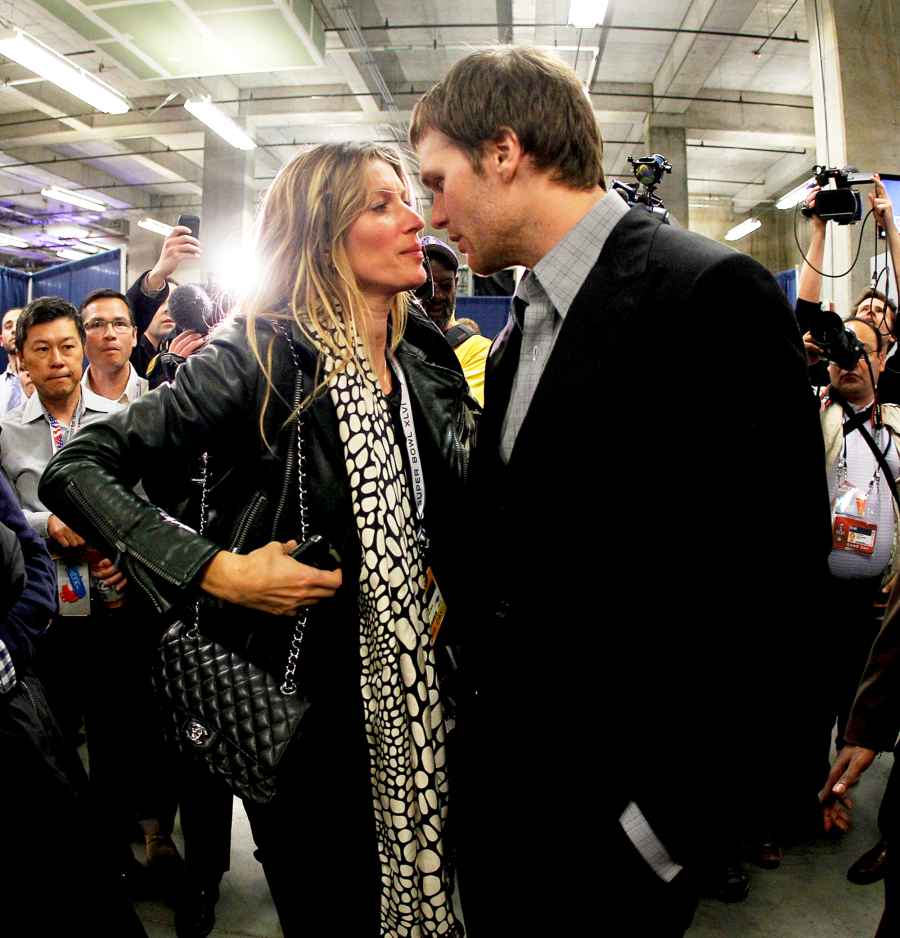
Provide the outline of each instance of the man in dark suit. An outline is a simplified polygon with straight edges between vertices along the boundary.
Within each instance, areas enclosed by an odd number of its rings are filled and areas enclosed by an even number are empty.
[[[811,612],[824,577],[830,538],[822,440],[799,331],[778,285],[758,263],[704,238],[671,228],[605,190],[598,128],[588,99],[574,74],[552,57],[525,48],[503,48],[466,57],[417,104],[410,129],[424,182],[434,193],[432,225],[445,229],[479,275],[520,264],[531,270],[518,287],[512,318],[495,342],[488,364],[484,413],[472,467],[472,511],[484,523],[480,546],[467,541],[467,570],[481,559],[482,584],[457,591],[447,582],[448,621],[440,640],[455,643],[470,692],[460,700],[458,745],[450,753],[463,909],[471,938],[500,934],[682,935],[694,912],[697,874],[753,822],[769,824],[803,804],[812,816],[818,784],[810,753],[799,753],[816,698]],[[753,767],[754,752],[774,738],[788,778],[778,802]],[[646,375],[670,375],[668,385],[648,382]]]

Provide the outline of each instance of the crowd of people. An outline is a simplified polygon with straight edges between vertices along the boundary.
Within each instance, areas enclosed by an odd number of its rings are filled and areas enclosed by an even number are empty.
[[[876,755],[896,745],[900,426],[896,304],[887,285],[873,285],[837,332],[825,333],[820,294],[825,222],[813,213],[796,311],[757,262],[628,204],[606,185],[596,118],[573,72],[537,50],[508,48],[469,55],[415,105],[409,137],[434,200],[432,219],[479,275],[523,267],[506,326],[492,342],[455,313],[459,255],[446,241],[424,236],[400,155],[377,144],[324,144],[301,153],[277,175],[258,213],[255,249],[262,273],[236,305],[175,281],[180,265],[203,254],[189,228],[177,227],[127,293],[97,289],[75,305],[46,296],[3,314],[1,338],[9,362],[0,382],[0,781],[7,827],[21,854],[4,879],[4,920],[15,934],[61,934],[75,906],[96,935],[144,935],[130,901],[159,893],[174,905],[179,938],[209,935],[230,857],[232,797],[239,789],[284,935],[480,936],[549,934],[684,935],[705,887],[732,901],[748,894],[742,856],[777,867],[786,844],[850,825],[851,789]],[[157,646],[180,629],[215,643],[224,670],[245,659],[303,703],[269,797],[248,796],[217,750],[229,729],[188,719],[175,746],[162,711]],[[887,882],[881,938],[896,932],[895,771],[881,807],[882,839],[849,872],[855,882]],[[870,201],[898,270],[900,243],[891,203],[877,180]],[[58,860],[60,835],[90,833],[76,867]],[[189,329],[177,317],[184,293],[215,313]],[[760,754],[779,769],[778,785],[759,787]],[[758,376],[743,393],[724,393],[736,373]],[[666,399],[645,375],[673,375]],[[35,869],[53,902],[35,900]],[[184,858],[171,837],[180,811]],[[323,544],[333,564],[311,558]]]

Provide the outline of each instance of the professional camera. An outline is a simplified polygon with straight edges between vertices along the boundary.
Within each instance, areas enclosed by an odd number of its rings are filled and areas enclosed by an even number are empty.
[[[626,157],[638,182],[630,185],[613,179],[612,188],[621,196],[630,207],[643,206],[652,213],[659,215],[664,223],[670,224],[669,214],[660,198],[655,195],[655,190],[660,183],[664,173],[671,173],[672,167],[662,154],[654,154],[650,156],[640,158]]]
[[[844,169],[828,168],[822,165],[815,165],[812,170],[820,190],[816,195],[815,206],[811,208],[806,206],[800,209],[805,218],[815,214],[826,221],[833,221],[839,225],[855,224],[862,218],[862,206],[860,193],[852,186],[873,183],[872,173],[859,173],[855,168],[849,167]],[[829,180],[834,180],[834,187],[828,187]]]
[[[808,328],[815,343],[822,349],[823,357],[845,370],[852,370],[865,353],[864,347],[853,331],[845,327],[839,315],[835,312],[819,308]]]

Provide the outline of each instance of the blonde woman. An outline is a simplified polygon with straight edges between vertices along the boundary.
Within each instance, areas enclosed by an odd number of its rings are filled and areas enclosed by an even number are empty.
[[[443,844],[447,797],[443,719],[423,598],[426,567],[440,561],[441,533],[452,511],[464,453],[460,441],[466,385],[455,357],[437,329],[409,305],[409,293],[427,278],[417,234],[422,228],[397,154],[371,145],[325,145],[303,154],[282,170],[266,196],[257,224],[256,253],[263,270],[258,287],[236,316],[218,328],[207,347],[182,365],[174,384],[148,395],[109,422],[84,429],[48,468],[40,493],[48,505],[96,544],[119,554],[138,593],[171,617],[201,592],[203,627],[277,674],[283,666],[297,609],[311,607],[296,680],[310,705],[273,802],[246,807],[285,935],[409,936],[462,934],[451,908]],[[298,563],[287,555],[299,536],[297,485],[285,485],[287,460],[295,459],[295,383],[302,372],[302,441],[309,531],[329,540],[343,558],[341,569],[329,573]],[[208,453],[207,526],[203,538],[129,493],[138,477],[161,508],[178,499],[180,485],[200,453]]]

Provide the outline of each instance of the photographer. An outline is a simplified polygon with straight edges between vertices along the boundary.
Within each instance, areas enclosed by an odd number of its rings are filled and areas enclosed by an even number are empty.
[[[828,620],[834,632],[834,641],[824,640],[823,647],[840,647],[841,651],[822,664],[829,704],[827,732],[823,725],[823,745],[828,748],[835,717],[837,721],[836,749],[842,749],[847,719],[859,679],[878,628],[884,598],[895,580],[900,552],[897,505],[894,487],[900,468],[897,440],[900,435],[900,406],[875,403],[875,385],[885,366],[886,347],[883,337],[870,322],[851,318],[845,325],[859,343],[863,353],[853,368],[828,365],[830,384],[823,397],[820,415],[824,439],[832,508],[833,546],[829,558],[830,579],[829,592],[831,614]]]
[[[826,366],[821,360],[822,351],[809,330],[819,314],[822,276],[819,272],[823,266],[826,228],[827,222],[815,213],[816,197],[820,189],[815,186],[805,204],[812,212],[810,216],[811,232],[810,243],[799,274],[796,311],[810,365],[810,379],[815,385],[824,386],[828,381]],[[883,402],[900,403],[900,369],[900,363],[895,364],[896,334],[896,304],[873,286],[865,290],[854,306],[853,316],[871,323],[877,328],[886,344],[885,348],[888,364],[878,386],[878,397]],[[900,236],[895,225],[893,207],[877,174],[874,174],[874,190],[868,194],[868,201],[879,226],[885,230],[896,276],[900,262]]]
[[[199,240],[193,237],[189,228],[183,225],[176,226],[164,240],[160,255],[154,267],[142,273],[127,290],[127,303],[133,311],[139,338],[131,358],[132,364],[143,376],[147,375],[147,366],[157,353],[162,339],[176,326],[163,309],[169,297],[173,277],[183,262],[197,259],[203,254]],[[185,357],[200,347],[199,343],[185,353],[185,348],[180,347],[176,353]]]

